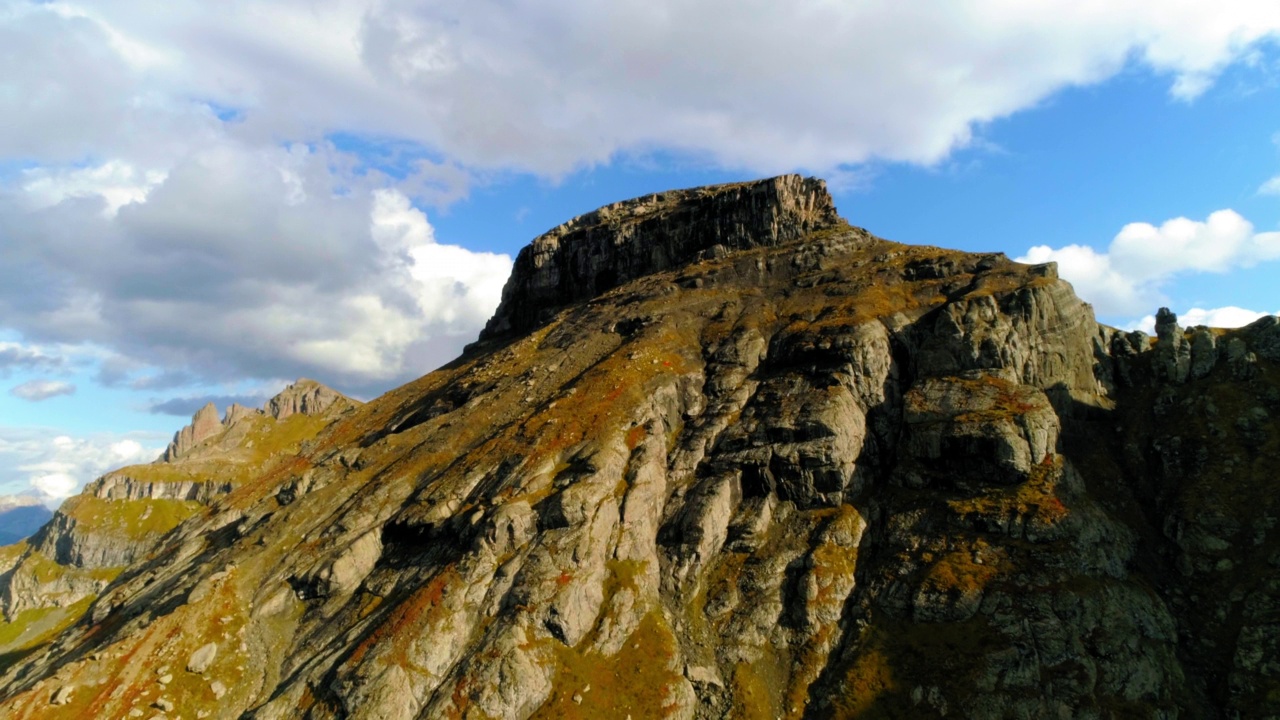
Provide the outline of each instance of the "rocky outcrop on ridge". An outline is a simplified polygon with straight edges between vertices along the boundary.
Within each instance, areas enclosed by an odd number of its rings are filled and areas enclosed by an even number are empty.
[[[221,432],[225,428],[219,420],[216,406],[211,402],[205,405],[193,415],[191,423],[177,432],[160,459],[166,462],[172,462],[188,452],[194,447],[209,438]]]
[[[482,339],[526,331],[547,320],[566,305],[596,296],[635,278],[686,264],[703,253],[722,255],[728,251],[777,245],[841,222],[823,181],[789,174],[768,180],[665,192],[611,204],[562,224],[537,238],[520,252],[503,293],[501,305],[484,329]]]
[[[296,453],[300,444],[356,402],[314,381],[300,380],[269,401],[264,411],[231,405],[220,423],[212,403],[196,413],[191,424],[178,433],[165,456],[154,464],[127,467],[107,473],[88,485],[79,496],[69,499],[29,541],[0,553],[9,563],[0,569],[0,613],[11,626],[25,613],[80,607],[77,616],[124,568],[149,559],[166,535],[185,521],[199,515],[218,498],[232,493],[240,484]]]
[[[226,718],[932,718],[1223,718],[1280,716],[1280,528],[1280,503],[1272,487],[1280,450],[1280,331],[1272,319],[1235,331],[1183,329],[1164,311],[1157,340],[1100,326],[1051,265],[1025,267],[1000,256],[900,245],[845,225],[826,224],[790,239],[722,246],[722,234],[689,235],[686,261],[653,267],[595,296],[571,287],[546,296],[554,314],[501,311],[483,340],[446,367],[338,417],[287,462],[267,468],[167,534],[155,553],[114,579],[76,626],[0,675],[0,711],[13,718],[130,717],[163,700],[167,716]],[[620,237],[598,246],[645,246],[629,229],[643,222],[674,234],[684,201],[609,221]],[[744,218],[775,188],[814,188],[789,178],[745,186],[717,212]],[[669,196],[691,202],[725,194],[713,188]]]
[[[314,380],[301,378],[268,400],[262,409],[253,409],[234,403],[228,406],[220,422],[215,405],[208,403],[193,415],[192,422],[176,433],[173,440],[157,462],[169,463],[186,456],[198,448],[206,450],[206,454],[216,455],[219,450],[235,450],[244,446],[244,431],[248,426],[246,422],[266,416],[280,421],[296,414],[314,416],[335,415],[355,405],[353,400]],[[237,428],[242,432],[231,432]]]
[[[303,378],[290,385],[268,401],[264,409],[267,414],[278,420],[282,420],[294,414],[319,415],[338,405],[343,409],[352,405],[348,398],[316,381]]]

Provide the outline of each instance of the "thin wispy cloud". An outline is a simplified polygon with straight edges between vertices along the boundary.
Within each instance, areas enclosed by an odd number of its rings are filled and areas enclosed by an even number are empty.
[[[33,402],[38,402],[61,396],[66,396],[74,394],[77,387],[71,383],[63,381],[43,379],[35,379],[20,384],[10,389],[10,394],[21,399]]]

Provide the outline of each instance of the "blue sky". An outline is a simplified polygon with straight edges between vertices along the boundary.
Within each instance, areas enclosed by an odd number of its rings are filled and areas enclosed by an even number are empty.
[[[721,0],[584,2],[347,0],[248,2],[226,7],[176,0],[160,10],[143,1],[0,2],[0,165],[0,494],[37,494],[52,504],[113,465],[151,459],[203,401],[259,403],[298,376],[309,376],[366,399],[445,363],[473,338],[495,305],[514,254],[539,232],[608,202],[665,189],[795,172],[827,177],[843,216],[886,238],[1056,262],[1105,323],[1138,328],[1163,304],[1192,322],[1230,325],[1280,310],[1274,275],[1280,264],[1280,17],[1272,2],[1113,2],[1104,7],[1050,0],[1040,4],[977,0],[925,13],[907,4],[805,0],[792,5]]]

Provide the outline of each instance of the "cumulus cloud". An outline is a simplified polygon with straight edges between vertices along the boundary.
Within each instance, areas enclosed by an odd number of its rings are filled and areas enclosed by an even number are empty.
[[[46,501],[52,503],[78,492],[84,484],[109,470],[127,465],[151,461],[160,453],[167,439],[153,433],[100,434],[84,437],[75,437],[46,430],[0,427],[0,493],[7,494],[35,491]]]
[[[113,215],[124,205],[144,201],[150,189],[164,180],[165,173],[161,171],[143,171],[116,159],[97,166],[81,168],[33,168],[24,170],[22,187],[33,207],[46,207],[53,206],[68,198],[102,198],[104,215]]]
[[[316,376],[357,391],[415,377],[451,359],[472,338],[496,305],[511,264],[510,257],[438,243],[425,213],[398,190],[382,186],[378,178],[342,172],[348,157],[329,146],[261,147],[225,140],[182,159],[139,201],[122,204],[111,213],[109,198],[68,195],[49,207],[25,205],[19,191],[0,195],[0,222],[6,223],[15,261],[0,269],[9,281],[0,292],[0,322],[29,336],[59,342],[93,342],[117,353],[100,374],[110,383],[157,387],[194,377],[211,380]],[[160,369],[137,376],[138,368]]]
[[[0,102],[11,128],[0,141],[0,154],[79,159],[87,154],[129,158],[147,167],[216,131],[220,108],[233,108],[242,136],[304,139],[339,130],[412,140],[467,165],[518,169],[549,174],[656,148],[686,151],[723,164],[762,170],[801,167],[822,170],[875,157],[930,162],[969,140],[975,125],[1029,107],[1063,87],[1098,82],[1134,61],[1168,76],[1173,96],[1193,99],[1228,65],[1280,30],[1271,0],[1177,1],[1116,0],[1102,5],[1053,0],[1032,4],[1001,0],[980,0],[922,11],[902,3],[626,0],[607,3],[476,0],[327,0],[218,4],[173,0],[161,12],[134,0],[13,4],[0,29],[5,81],[16,89]]]
[[[1201,325],[1220,328],[1236,328],[1245,326],[1269,314],[1280,315],[1280,311],[1273,313],[1260,312],[1232,306],[1208,309],[1194,307],[1178,315],[1179,324],[1185,327]],[[1128,330],[1141,330],[1149,334],[1155,334],[1155,315],[1148,315],[1124,327]]]
[[[1072,283],[1079,295],[1093,304],[1099,314],[1113,316],[1135,315],[1150,308],[1167,302],[1161,288],[1171,279],[1181,274],[1200,272],[1221,273],[1280,258],[1280,232],[1255,232],[1252,224],[1232,210],[1222,210],[1211,214],[1204,222],[1177,217],[1157,227],[1148,223],[1132,223],[1124,227],[1113,239],[1106,252],[1100,252],[1088,246],[1070,245],[1060,248],[1043,245],[1033,247],[1017,261],[1029,263],[1058,262],[1060,276]]]
[[[18,385],[10,389],[10,394],[21,399],[33,402],[37,402],[63,395],[71,395],[75,393],[76,389],[75,385],[69,382],[45,379],[33,379]]]
[[[511,259],[436,241],[424,209],[458,199],[476,179],[516,170],[551,177],[622,156],[662,152],[759,172],[801,168],[854,178],[857,164],[875,159],[932,163],[970,142],[980,124],[1032,106],[1064,87],[1099,82],[1133,63],[1167,77],[1173,96],[1193,99],[1225,68],[1280,32],[1272,0],[1078,3],[981,0],[922,13],[901,3],[626,0],[608,3],[475,0],[286,0],[225,4],[172,0],[163,9],[133,0],[44,3],[0,0],[0,159],[22,169],[0,175],[0,234],[7,244],[0,274],[0,324],[39,341],[94,344],[116,358],[98,377],[103,383],[152,388],[244,378],[320,377],[350,392],[371,394],[451,360],[495,308]],[[340,151],[338,138],[355,138],[361,153]],[[1110,263],[1078,252],[1080,262]]]

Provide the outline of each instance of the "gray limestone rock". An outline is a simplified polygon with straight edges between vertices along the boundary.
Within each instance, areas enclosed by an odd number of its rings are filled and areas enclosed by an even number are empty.
[[[265,413],[279,421],[295,414],[319,415],[336,405],[344,406],[350,404],[345,396],[313,380],[302,378],[287,387],[267,402],[265,409]]]
[[[68,704],[71,700],[75,690],[74,686],[69,685],[65,685],[57,688],[50,697],[50,704],[57,706]]]
[[[1154,360],[1157,377],[1175,383],[1184,383],[1188,378],[1191,367],[1191,345],[1186,339],[1181,328],[1177,323],[1177,316],[1167,308],[1160,308],[1156,315],[1156,324],[1157,340]]]
[[[1209,328],[1201,326],[1193,329],[1190,344],[1190,359],[1189,374],[1191,379],[1201,379],[1207,377],[1212,370],[1218,359],[1215,336]]]

